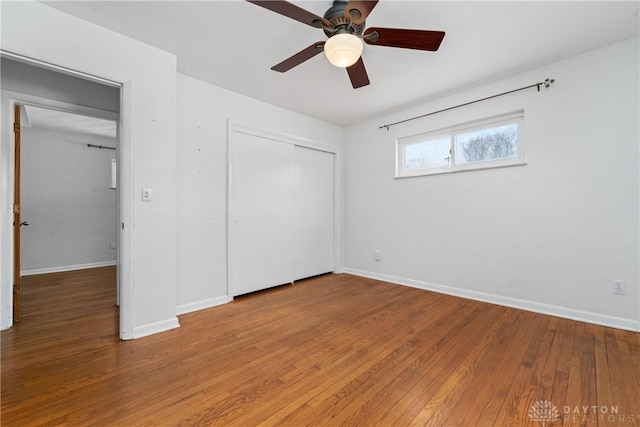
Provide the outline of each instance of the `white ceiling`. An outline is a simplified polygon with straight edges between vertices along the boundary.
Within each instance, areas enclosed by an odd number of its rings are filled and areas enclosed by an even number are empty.
[[[24,105],[22,126],[42,129],[46,129],[65,132],[114,138],[116,137],[116,121],[97,118],[46,108],[30,105]]]
[[[354,91],[345,70],[332,67],[322,54],[285,73],[271,72],[270,67],[317,41],[327,39],[322,31],[241,0],[227,1],[63,1],[45,2],[51,6],[177,55],[179,72],[241,94],[339,125],[347,125],[403,107],[412,105],[637,36],[639,32],[639,1],[498,1],[415,1],[381,0],[367,19],[367,26],[441,30],[447,32],[439,51],[429,52],[365,45],[363,56],[371,84]],[[298,1],[292,2],[321,16],[332,1]]]

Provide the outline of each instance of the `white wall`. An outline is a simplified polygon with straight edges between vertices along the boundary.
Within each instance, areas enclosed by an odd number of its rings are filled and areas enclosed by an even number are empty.
[[[227,128],[229,118],[233,122],[337,147],[338,151],[337,158],[338,163],[342,141],[342,128],[300,115],[211,85],[184,75],[178,75],[178,251],[178,274],[179,280],[177,294],[178,312],[185,312],[229,301],[227,290]]]
[[[47,69],[5,58],[1,58],[1,77],[0,84],[3,89],[68,103],[117,113],[120,108],[120,92],[119,88],[109,86],[67,75]]]
[[[120,190],[124,224],[122,253],[121,334],[122,338],[134,338],[179,326],[176,315],[176,213],[177,209],[176,184],[176,60],[175,56],[33,1],[19,2],[2,2],[2,49],[7,51],[122,83],[121,113],[123,120],[120,163],[122,174]],[[3,218],[0,236],[3,243],[1,272],[2,284],[1,318],[3,328],[11,324],[11,282],[10,245],[11,231],[11,168],[9,115],[3,107],[1,161],[2,178],[0,208]],[[153,189],[154,200],[150,203],[141,202],[142,187]]]
[[[374,120],[348,127],[344,132],[344,150],[337,157],[342,174],[344,198],[344,265],[354,272],[472,297],[619,326],[638,329],[639,212],[638,177],[638,40],[635,39]],[[185,312],[226,301],[226,232],[227,120],[341,147],[343,129],[247,98],[176,73],[175,56],[34,2],[2,2],[2,49],[124,83],[122,97],[123,130],[122,147],[125,285],[122,304],[122,337],[133,338],[177,326],[176,311]],[[524,108],[528,166],[399,180],[393,180],[395,137]],[[10,322],[10,188],[11,176],[9,119],[3,104],[0,209],[2,213],[1,314],[3,328]],[[547,77],[557,78],[555,86],[541,93],[521,93],[392,128],[389,132],[377,129],[379,125],[539,81]],[[611,279],[627,280],[627,295],[622,297],[610,294]],[[141,188],[153,188],[154,202],[140,202]],[[374,248],[382,251],[381,262],[371,261]]]
[[[116,191],[109,188],[111,183],[111,160],[115,155],[115,151],[87,147],[87,144],[115,147],[116,142],[114,138],[63,132],[46,129],[23,128],[21,142],[21,220],[29,222],[29,226],[21,228],[21,264],[23,274],[69,269],[79,266],[116,264],[116,249],[109,246],[112,241],[115,246],[117,230]]]
[[[636,38],[471,90],[346,128],[344,152],[344,254],[346,270],[420,287],[640,331],[639,260],[639,46]],[[520,109],[525,110],[526,166],[394,180],[395,138]],[[548,77],[557,79],[555,85],[538,93],[533,89],[382,130],[379,126],[541,81]],[[612,295],[612,279],[626,280],[627,296]],[[372,256],[374,249],[382,250],[382,259],[375,263]]]

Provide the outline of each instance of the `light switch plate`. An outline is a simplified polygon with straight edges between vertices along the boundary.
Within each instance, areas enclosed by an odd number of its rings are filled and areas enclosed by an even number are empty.
[[[152,200],[152,191],[151,189],[143,188],[142,191],[142,201],[145,202],[151,202]]]

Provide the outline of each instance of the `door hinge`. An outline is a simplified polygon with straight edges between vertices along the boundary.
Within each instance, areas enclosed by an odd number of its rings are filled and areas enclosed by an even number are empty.
[[[20,132],[20,126],[19,124],[14,122],[13,126],[13,130],[15,134],[16,133],[19,134]]]
[[[20,214],[20,205],[18,204],[14,204],[13,208],[13,212],[15,215]]]

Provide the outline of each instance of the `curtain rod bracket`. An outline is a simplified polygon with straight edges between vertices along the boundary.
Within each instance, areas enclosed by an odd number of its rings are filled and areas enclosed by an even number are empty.
[[[495,98],[517,92],[536,87],[538,92],[543,84],[548,89],[556,80],[552,78],[547,78],[542,82],[534,83],[534,84],[494,95],[472,101],[429,113],[407,119],[392,123],[380,126],[379,129],[385,128],[389,132],[390,127],[410,121],[444,112],[476,103]]]

